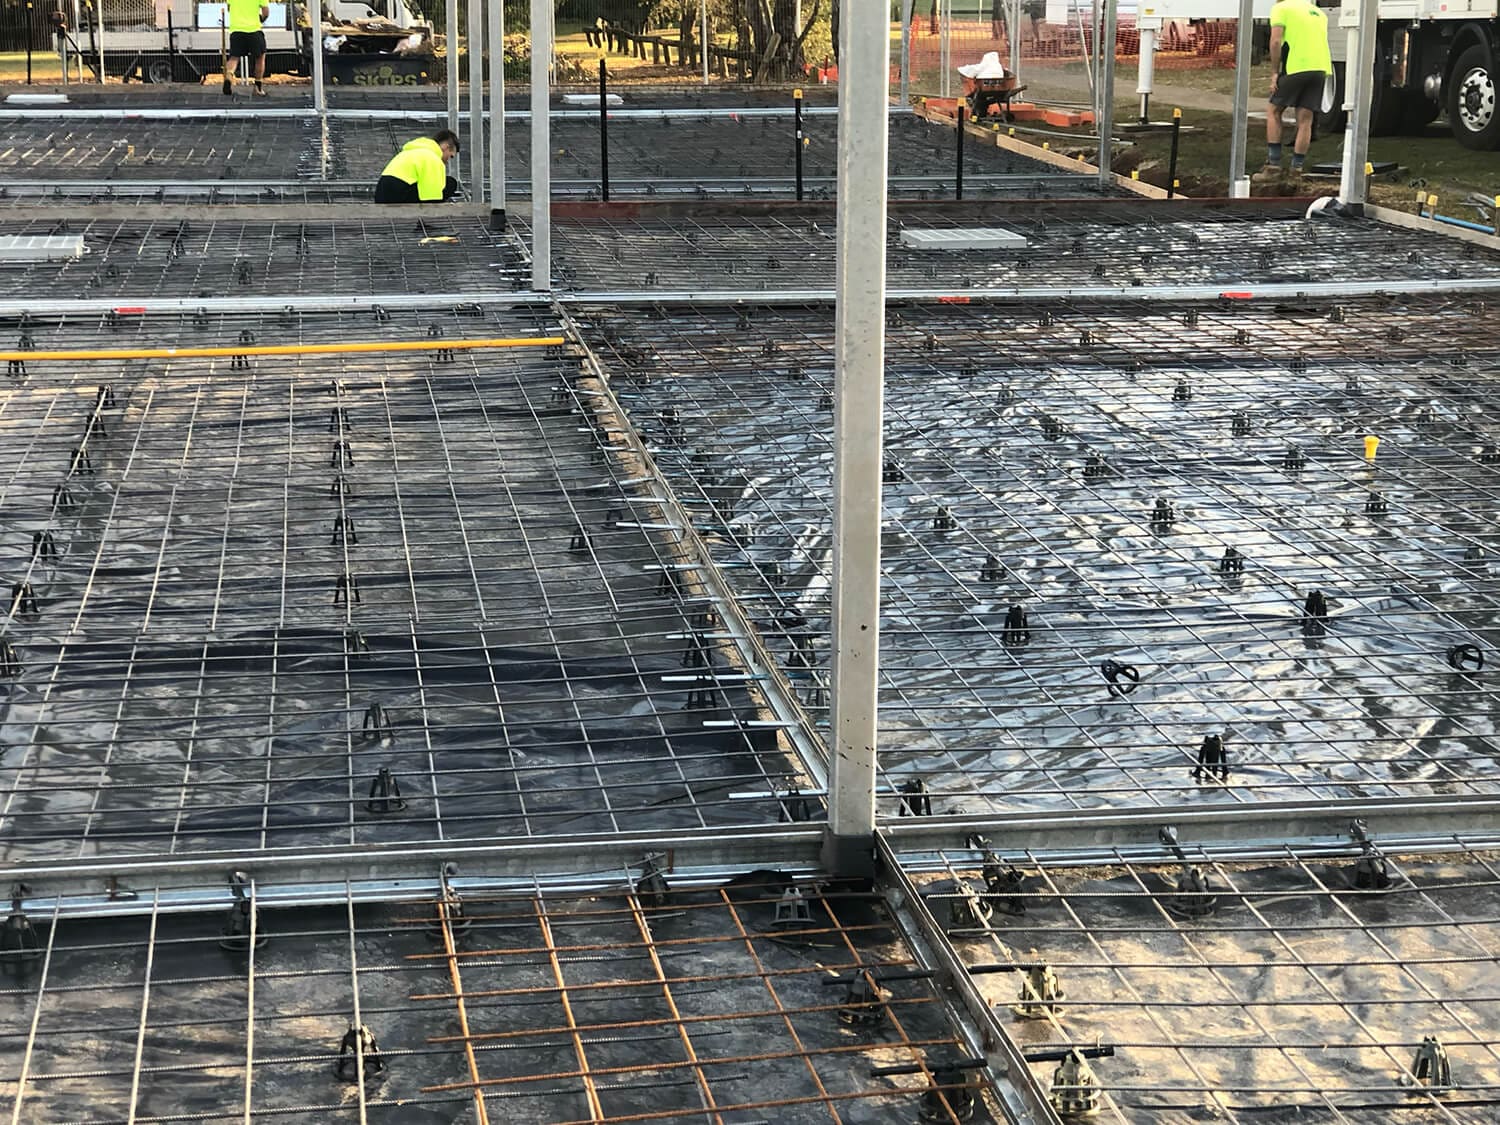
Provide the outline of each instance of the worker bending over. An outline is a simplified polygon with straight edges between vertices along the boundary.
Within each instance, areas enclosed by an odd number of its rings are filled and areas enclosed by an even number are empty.
[[[250,68],[254,81],[254,91],[257,96],[267,96],[263,84],[266,62],[266,42],[262,24],[269,14],[269,6],[260,0],[226,0],[229,13],[228,67],[232,71],[238,58],[243,57],[250,59]],[[232,75],[225,75],[229,82],[225,88],[225,93],[232,93]]]
[[[408,143],[385,167],[375,187],[375,203],[410,203],[447,201],[457,192],[458,182],[447,174],[446,161],[456,157],[460,149],[459,139],[453,131],[444,129],[432,136],[419,138]]]
[[[1264,168],[1251,179],[1257,183],[1271,183],[1285,178],[1300,179],[1311,138],[1314,116],[1322,106],[1325,82],[1332,69],[1326,15],[1310,0],[1277,0],[1270,12],[1271,33],[1270,52],[1277,69],[1273,73],[1267,115],[1267,158]],[[1284,166],[1281,137],[1283,112],[1288,107],[1295,107],[1296,131],[1289,178]]]

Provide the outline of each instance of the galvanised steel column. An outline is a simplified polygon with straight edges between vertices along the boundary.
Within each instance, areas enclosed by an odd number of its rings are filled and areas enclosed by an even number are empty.
[[[831,871],[853,875],[873,871],[880,590],[880,512],[881,508],[889,37],[887,9],[882,5],[847,5],[841,22],[836,250],[834,504],[832,620],[832,703],[829,823],[823,860]]]
[[[1103,51],[1099,95],[1100,112],[1098,122],[1100,140],[1098,161],[1100,186],[1107,189],[1112,183],[1112,140],[1117,20],[1117,0],[1102,0],[1105,5],[1103,30],[1099,42],[1099,48]]]
[[[1368,157],[1369,130],[1378,7],[1377,0],[1364,0],[1357,6],[1351,5],[1344,7],[1339,26],[1348,28],[1348,46],[1346,55],[1344,107],[1346,111],[1346,126],[1339,198],[1347,204],[1363,205],[1367,195],[1367,180],[1365,169]]]
[[[939,0],[940,38],[940,97],[947,98],[951,96],[951,71],[952,67],[951,48],[951,38],[953,11],[951,0]]]
[[[484,185],[487,168],[485,157],[484,109],[485,103],[483,79],[484,49],[484,0],[468,0],[467,15],[467,42],[469,66],[469,162],[470,176],[469,195],[472,202],[482,205],[486,198]]]
[[[459,13],[458,0],[446,0],[445,13],[446,43],[447,117],[447,128],[457,134],[459,130],[459,76],[460,72],[458,62],[459,40]]]
[[[913,16],[914,0],[902,0],[900,11],[901,18],[900,77],[900,102],[902,106],[910,106],[911,27]]]
[[[315,13],[309,7],[310,31],[310,48],[312,56],[313,98],[315,112],[321,115],[327,111],[324,52],[324,37],[321,12]]]
[[[550,291],[550,66],[552,51],[552,0],[530,0],[531,30],[531,171],[532,287],[536,292]]]
[[[1250,75],[1253,34],[1253,0],[1241,0],[1237,28],[1235,97],[1231,123],[1231,145],[1228,181],[1230,198],[1244,198],[1250,195],[1250,182],[1246,167],[1248,118],[1250,98]]]
[[[491,226],[496,229],[505,229],[506,197],[504,139],[505,85],[503,0],[488,0],[488,41],[490,45],[490,142],[489,146],[490,166],[489,194],[491,213]]]

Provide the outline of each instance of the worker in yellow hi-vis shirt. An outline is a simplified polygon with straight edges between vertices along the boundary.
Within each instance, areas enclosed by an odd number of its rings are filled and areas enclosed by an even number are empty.
[[[1326,14],[1311,0],[1278,0],[1271,9],[1271,56],[1277,65],[1273,74],[1267,114],[1267,160],[1262,170],[1251,178],[1254,183],[1265,183],[1300,178],[1311,139],[1314,116],[1322,104],[1326,78],[1332,71]],[[1283,111],[1290,106],[1295,109],[1296,131],[1290,172],[1284,169],[1281,135]]]
[[[422,137],[409,142],[384,168],[375,188],[375,203],[409,203],[446,201],[452,198],[458,187],[457,180],[447,175],[446,162],[455,158],[460,148],[458,137],[451,130],[443,129],[431,137]]]
[[[269,6],[260,0],[226,0],[229,16],[228,65],[231,71],[239,57],[249,58],[254,82],[255,96],[266,96],[263,82],[265,73],[266,41],[262,26],[269,13]],[[226,86],[226,93],[232,92],[232,86]]]

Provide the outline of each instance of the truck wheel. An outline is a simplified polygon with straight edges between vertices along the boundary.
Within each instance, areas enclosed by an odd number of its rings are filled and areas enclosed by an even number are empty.
[[[1322,136],[1328,136],[1342,133],[1346,128],[1347,116],[1342,107],[1345,95],[1345,82],[1344,63],[1334,62],[1334,69],[1336,84],[1336,96],[1333,108],[1326,113],[1318,112],[1315,123],[1318,134]]]
[[[170,59],[153,59],[147,63],[143,70],[146,81],[153,84],[165,84],[173,81],[172,65]]]
[[[1449,83],[1448,111],[1451,130],[1461,145],[1472,150],[1490,150],[1500,145],[1500,109],[1497,105],[1497,75],[1489,69],[1486,50],[1481,44],[1475,44],[1460,54]]]
[[[1393,87],[1382,81],[1377,81],[1374,87],[1370,109],[1370,136],[1388,136],[1400,133],[1406,110],[1407,95],[1406,91]]]
[[[1411,135],[1424,135],[1427,126],[1439,116],[1442,110],[1441,104],[1429,99],[1417,92],[1408,91],[1406,95],[1402,125],[1402,132]]]

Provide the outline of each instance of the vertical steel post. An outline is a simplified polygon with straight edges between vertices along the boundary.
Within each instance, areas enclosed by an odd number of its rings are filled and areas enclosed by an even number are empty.
[[[505,80],[503,0],[490,0],[487,11],[490,66],[490,142],[489,146],[490,164],[489,195],[492,228],[504,230],[506,223],[506,174],[504,145],[505,137]]]
[[[531,122],[531,215],[532,237],[532,288],[539,292],[550,291],[550,78],[552,47],[552,0],[530,0],[531,37],[532,41],[530,84]]]
[[[599,95],[601,191],[602,201],[608,202],[610,197],[609,188],[608,137],[607,72],[607,61],[602,55],[599,60]]]
[[[175,83],[177,79],[175,33],[171,10],[169,6],[166,13],[167,25],[167,37],[170,81]]]
[[[327,109],[324,46],[324,36],[321,7],[321,0],[316,0],[307,7],[310,24],[310,43],[313,83],[313,103],[316,114],[325,114]]]
[[[34,33],[34,13],[32,0],[26,0],[26,84],[31,86],[33,79],[32,48],[32,37]]]
[[[92,30],[96,40],[98,65],[98,84],[105,85],[105,62],[103,0],[92,0],[90,7]]]
[[[940,96],[947,99],[951,94],[951,71],[952,67],[951,44],[952,0],[939,0],[940,68]]]
[[[795,183],[795,199],[801,202],[804,198],[803,163],[803,150],[804,144],[802,122],[802,104],[803,92],[801,87],[793,90],[794,106]]]
[[[888,21],[847,13],[840,23],[840,54],[835,334],[835,395],[831,759],[829,779],[829,819],[824,851],[824,864],[835,873],[860,874],[872,871],[875,820],[876,734],[880,608],[880,516],[882,453],[889,35]]]
[[[1103,26],[1099,39],[1099,46],[1102,51],[1099,94],[1100,115],[1097,120],[1100,138],[1098,165],[1098,178],[1101,189],[1107,189],[1113,182],[1112,164],[1113,148],[1113,125],[1117,22],[1118,13],[1117,0],[1104,0]]]
[[[1018,74],[1020,66],[1022,32],[1020,23],[1022,16],[1021,0],[1011,0],[1009,11],[1010,29],[1010,70],[1012,75]]]
[[[903,106],[910,106],[911,96],[911,29],[914,12],[914,0],[902,0],[900,11],[901,16],[900,101]]]
[[[709,29],[707,9],[707,0],[700,0],[700,49],[702,68],[702,81],[705,88],[710,84],[709,61]]]
[[[1368,154],[1370,112],[1377,33],[1378,0],[1362,0],[1356,8],[1344,7],[1340,25],[1349,28],[1348,48],[1345,69],[1345,89],[1346,127],[1339,197],[1344,203],[1362,206],[1367,199],[1367,181],[1365,170]]]
[[[484,55],[484,0],[468,0],[467,12],[468,84],[469,106],[469,192],[471,201],[481,205],[486,201],[485,180],[487,165],[485,150],[484,109],[485,105],[483,75]]]
[[[459,13],[458,0],[446,0],[445,11],[446,30],[447,128],[457,134],[459,130],[460,95],[459,40]]]
[[[1177,170],[1181,122],[1181,107],[1174,107],[1173,113],[1172,134],[1169,161],[1167,191],[1169,199],[1175,195],[1177,180]]]
[[[955,200],[962,200],[963,194],[964,128],[966,112],[964,100],[960,97],[956,106],[956,165]]]
[[[1241,0],[1237,26],[1235,99],[1231,124],[1231,141],[1229,175],[1229,195],[1233,198],[1249,197],[1250,181],[1246,169],[1248,116],[1250,99],[1250,78],[1254,12],[1252,0]]]

